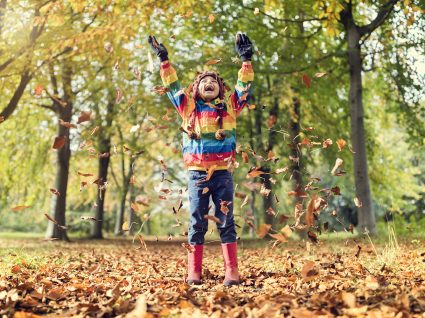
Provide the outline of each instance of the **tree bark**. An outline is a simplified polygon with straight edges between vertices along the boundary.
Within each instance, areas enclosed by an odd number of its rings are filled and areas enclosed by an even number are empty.
[[[114,115],[114,107],[115,101],[113,92],[109,90],[108,97],[108,102],[106,112],[106,122],[104,127],[102,127],[98,133],[98,148],[99,152],[98,171],[98,184],[97,205],[95,213],[95,217],[97,221],[93,223],[91,237],[94,239],[102,239],[103,235],[102,230],[104,222],[104,205],[107,186],[108,174],[108,170],[110,161],[111,135],[112,123]],[[98,117],[100,117],[100,111],[96,107]]]
[[[372,202],[368,174],[367,155],[366,150],[364,124],[364,115],[362,99],[362,64],[360,46],[360,35],[355,25],[350,25],[347,30],[347,33],[350,76],[350,83],[349,100],[351,120],[351,135],[353,151],[353,156],[355,180],[356,194],[357,198],[361,201],[362,206],[358,208],[358,227],[361,232],[366,230],[372,234],[376,234],[376,224],[374,212],[372,208]]]
[[[368,174],[367,156],[365,139],[364,122],[364,115],[362,97],[362,64],[360,40],[362,36],[366,34],[365,30],[373,31],[384,20],[375,23],[376,19],[368,26],[359,28],[355,23],[352,11],[352,6],[350,1],[346,6],[345,10],[341,13],[341,20],[347,34],[348,56],[350,83],[349,100],[351,127],[351,138],[353,151],[354,174],[356,194],[362,205],[358,208],[358,227],[361,232],[367,231],[369,233],[376,234],[376,222],[372,204]],[[382,19],[382,13],[378,16]]]
[[[60,195],[53,196],[52,205],[53,214],[50,215],[56,220],[58,224],[65,226],[66,224],[66,203],[69,169],[69,165],[71,153],[70,146],[70,139],[69,128],[66,127],[58,123],[58,136],[61,136],[65,138],[65,145],[61,148],[57,150],[57,164],[55,188],[59,191]],[[64,92],[62,100],[67,103],[64,107],[57,102],[54,102],[54,106],[59,118],[66,122],[70,122],[73,110],[73,94],[71,88],[71,81],[72,71],[71,66],[64,63],[63,66],[62,80]],[[52,222],[49,221],[46,233],[46,238],[54,238],[69,241],[66,230],[62,229]],[[56,81],[56,77],[52,77],[52,81]],[[56,82],[54,82],[54,86],[56,86]],[[57,87],[55,87],[55,91],[57,91]]]

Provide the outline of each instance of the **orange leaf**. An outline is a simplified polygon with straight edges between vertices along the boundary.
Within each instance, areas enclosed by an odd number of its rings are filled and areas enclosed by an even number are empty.
[[[22,205],[24,206],[16,206],[12,208],[12,211],[15,212],[23,210],[28,208],[32,206],[26,206]]]
[[[307,282],[312,280],[318,276],[319,274],[318,270],[315,267],[315,263],[312,261],[307,261],[304,265],[301,272],[302,277],[304,282]]]
[[[77,124],[79,124],[83,122],[90,121],[91,117],[91,112],[89,111],[82,111],[80,114],[80,115],[77,121]]]
[[[338,139],[336,142],[340,152],[341,151],[342,151],[346,144],[346,141],[343,139]]]
[[[220,63],[222,60],[223,59],[213,59],[208,61],[204,64],[207,65],[212,65]]]
[[[303,74],[302,77],[302,81],[304,85],[308,88],[312,87],[311,86],[311,79],[307,74]]]
[[[207,219],[219,224],[221,224],[224,222],[220,221],[220,219],[212,215],[207,214],[207,215],[204,216],[204,219]]]
[[[52,148],[55,149],[60,149],[65,145],[66,137],[62,136],[57,136],[59,137],[55,137],[55,138]]]
[[[213,14],[210,14],[208,18],[209,18],[209,22],[212,23],[213,23],[215,18]]]
[[[267,235],[271,228],[271,225],[269,224],[262,224],[257,231],[257,233],[258,237],[262,239],[263,238]]]

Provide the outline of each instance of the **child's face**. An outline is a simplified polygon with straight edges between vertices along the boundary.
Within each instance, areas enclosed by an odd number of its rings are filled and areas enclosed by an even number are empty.
[[[213,100],[218,97],[219,93],[219,85],[217,81],[214,77],[210,76],[205,76],[199,83],[199,88],[198,86],[200,96],[203,100],[209,102]]]

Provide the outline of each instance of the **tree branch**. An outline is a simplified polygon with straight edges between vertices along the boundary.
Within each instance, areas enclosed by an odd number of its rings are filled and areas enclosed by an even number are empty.
[[[364,26],[361,26],[358,28],[360,36],[361,36],[372,33],[375,29],[379,27],[386,19],[393,9],[395,5],[399,0],[390,0],[380,8],[376,17],[373,21],[368,24]]]

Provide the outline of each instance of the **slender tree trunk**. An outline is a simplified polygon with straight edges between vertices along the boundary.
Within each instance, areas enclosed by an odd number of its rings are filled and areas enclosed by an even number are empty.
[[[109,99],[107,107],[106,120],[106,126],[99,131],[98,145],[100,156],[99,154],[98,171],[98,186],[97,205],[95,214],[95,218],[99,221],[93,223],[91,237],[95,239],[102,239],[103,237],[102,230],[104,222],[104,205],[107,186],[109,162],[110,162],[111,134],[111,129],[113,117],[114,105],[113,93],[109,91]]]
[[[110,159],[109,153],[110,149],[110,138],[108,139],[102,139],[100,146],[100,153],[108,153],[108,156],[103,157],[99,157],[98,174],[98,184],[97,205],[95,214],[95,218],[99,221],[93,223],[92,229],[92,233],[91,237],[95,239],[103,239],[102,226],[104,222],[104,206],[107,184],[107,178],[108,170]]]
[[[358,227],[361,232],[366,230],[372,234],[376,234],[376,225],[375,216],[372,207],[372,203],[369,183],[368,172],[367,157],[365,141],[364,120],[364,116],[362,98],[362,63],[360,47],[360,36],[357,28],[353,25],[348,25],[347,34],[349,53],[348,53],[350,72],[350,85],[349,100],[351,120],[351,135],[353,150],[354,171],[355,177],[356,196],[361,201],[362,206],[358,208]]]
[[[52,206],[53,214],[50,215],[56,220],[58,224],[65,226],[66,224],[66,216],[65,218],[66,208],[67,188],[68,182],[70,155],[71,157],[70,144],[70,139],[69,128],[63,126],[58,123],[58,136],[65,137],[65,145],[61,148],[57,150],[57,164],[55,188],[59,191],[60,195],[52,197]],[[55,101],[54,106],[59,116],[63,121],[70,122],[73,110],[73,94],[71,90],[71,79],[72,71],[71,66],[64,64],[62,78],[64,95],[63,96],[63,100],[67,104],[64,106],[60,105]],[[47,238],[54,238],[69,241],[66,231],[49,220],[46,235]],[[53,85],[56,86],[56,81]]]

